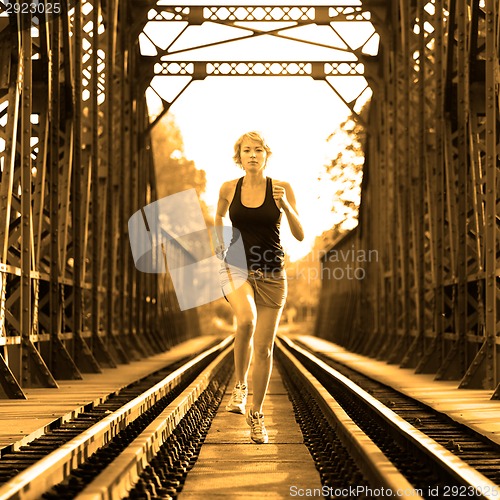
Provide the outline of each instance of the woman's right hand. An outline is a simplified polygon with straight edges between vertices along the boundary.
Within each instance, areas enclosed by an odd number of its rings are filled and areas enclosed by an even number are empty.
[[[224,259],[226,250],[224,245],[222,244],[220,244],[215,247],[215,254],[218,258],[222,260]]]

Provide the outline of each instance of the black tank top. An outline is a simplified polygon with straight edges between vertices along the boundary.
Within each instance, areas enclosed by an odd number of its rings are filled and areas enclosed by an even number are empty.
[[[233,199],[229,208],[229,214],[232,224],[241,234],[247,262],[248,269],[254,271],[260,269],[265,272],[280,270],[284,267],[284,253],[280,241],[280,230],[281,212],[277,206],[272,194],[272,178],[266,178],[266,192],[264,201],[261,206],[253,208],[245,207],[240,200],[243,177],[238,180]],[[231,265],[231,248],[229,248],[226,258]],[[233,242],[235,237],[233,234]]]

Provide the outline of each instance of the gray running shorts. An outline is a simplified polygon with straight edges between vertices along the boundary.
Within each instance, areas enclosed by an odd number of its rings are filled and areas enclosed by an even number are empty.
[[[233,266],[229,267],[223,264],[219,272],[220,282],[225,298],[240,287],[243,282],[248,282],[251,286],[254,292],[255,304],[279,309],[283,307],[286,301],[287,293],[287,280],[285,270],[279,270],[264,272],[260,270],[252,271],[241,270]]]

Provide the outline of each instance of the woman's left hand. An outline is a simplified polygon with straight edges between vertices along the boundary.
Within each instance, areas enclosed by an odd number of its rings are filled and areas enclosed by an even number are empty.
[[[273,197],[277,204],[280,208],[284,208],[288,205],[288,201],[286,197],[286,191],[284,187],[277,185],[273,185]]]
[[[304,232],[297,213],[295,197],[292,187],[287,182],[280,182],[281,185],[273,185],[273,197],[279,209],[284,211],[286,215],[292,234],[298,241],[302,241],[304,238]]]

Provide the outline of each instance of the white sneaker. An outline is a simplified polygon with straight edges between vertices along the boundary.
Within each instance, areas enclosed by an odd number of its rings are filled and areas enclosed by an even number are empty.
[[[249,409],[246,415],[246,423],[250,426],[251,430],[250,437],[255,443],[262,444],[268,443],[268,434],[264,424],[264,417],[263,413],[253,412]]]
[[[245,414],[245,408],[247,399],[248,391],[246,384],[236,384],[234,388],[230,399],[226,407],[226,411],[241,414]]]

